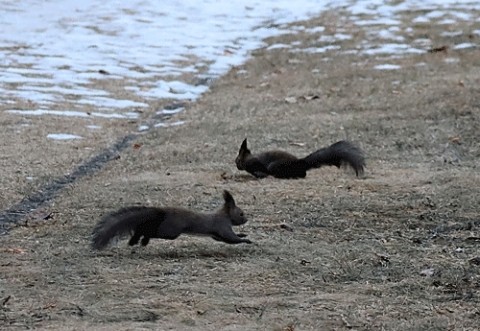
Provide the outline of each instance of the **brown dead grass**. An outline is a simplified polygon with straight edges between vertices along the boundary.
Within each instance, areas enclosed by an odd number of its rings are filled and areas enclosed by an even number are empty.
[[[284,330],[375,329],[404,330],[477,329],[479,322],[480,268],[470,260],[478,255],[480,177],[478,172],[480,111],[478,103],[479,75],[478,49],[400,57],[392,59],[341,54],[335,51],[320,55],[259,50],[251,61],[216,82],[209,93],[176,118],[188,121],[185,125],[149,132],[137,141],[141,148],[130,148],[95,177],[76,183],[47,209],[56,213],[51,221],[18,228],[2,239],[1,320],[5,330],[26,328],[74,330],[83,329]],[[89,250],[89,235],[96,221],[106,212],[130,204],[174,205],[207,211],[220,206],[222,189],[229,189],[251,220],[243,228],[256,245],[230,246],[205,239],[184,237],[172,242],[154,240],[148,247],[130,249],[123,240],[117,246],[100,253]],[[343,138],[358,142],[369,156],[365,178],[356,179],[350,172],[329,168],[311,171],[304,180],[282,181],[270,178],[259,181],[237,171],[233,162],[242,139],[248,136],[253,152],[277,147],[301,156]],[[341,47],[352,48],[368,36],[365,30],[348,23],[348,15],[328,13],[318,19],[299,23],[307,26],[326,25],[329,32],[344,27],[356,36]],[[428,34],[440,45],[454,41],[439,36],[444,26],[417,26],[408,38]],[[403,66],[401,70],[388,71],[373,70],[374,65],[388,62]],[[301,47],[311,47],[319,35],[300,35]],[[466,22],[456,27],[467,35],[480,26]],[[271,39],[271,43],[293,41],[292,35]],[[459,58],[458,64],[444,63],[445,56]],[[285,97],[297,97],[297,103],[286,103]],[[319,96],[311,101],[300,98],[309,95]],[[410,13],[405,13],[405,27],[410,21]],[[248,74],[238,74],[238,69],[245,69]]]

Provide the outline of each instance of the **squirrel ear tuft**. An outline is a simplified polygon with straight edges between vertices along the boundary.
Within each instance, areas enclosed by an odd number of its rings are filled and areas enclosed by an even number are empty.
[[[223,195],[224,199],[226,204],[231,204],[235,205],[235,202],[232,195],[226,190],[224,190]]]
[[[241,146],[241,148],[239,149],[243,150],[247,149],[247,138],[245,138],[242,143]]]

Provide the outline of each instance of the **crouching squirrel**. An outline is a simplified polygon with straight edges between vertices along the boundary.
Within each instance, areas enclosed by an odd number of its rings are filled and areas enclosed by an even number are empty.
[[[247,219],[241,209],[237,207],[231,194],[226,189],[223,193],[224,206],[215,213],[207,214],[194,212],[186,209],[169,207],[161,208],[136,206],[123,208],[102,218],[94,228],[92,236],[92,248],[99,250],[105,248],[114,237],[122,237],[130,233],[131,237],[128,243],[130,246],[137,245],[141,238],[141,245],[146,246],[151,238],[158,238],[172,240],[184,234],[209,236],[215,240],[224,242],[229,244],[252,243],[244,234],[236,234],[231,227],[246,224]]]
[[[300,159],[286,152],[277,150],[254,154],[247,148],[247,139],[245,139],[241,145],[238,155],[235,160],[236,165],[239,170],[244,170],[258,178],[263,178],[270,175],[279,178],[305,178],[307,170],[314,168],[318,168],[326,165],[339,167],[343,165],[347,165],[353,168],[357,176],[363,173],[365,165],[365,159],[362,150],[351,142],[345,141],[339,141],[327,147],[322,148]]]

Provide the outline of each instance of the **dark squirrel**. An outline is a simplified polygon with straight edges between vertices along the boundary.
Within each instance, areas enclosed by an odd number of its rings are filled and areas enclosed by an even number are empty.
[[[339,141],[329,146],[316,151],[303,158],[298,158],[286,152],[280,151],[269,151],[253,155],[247,146],[247,138],[242,143],[237,157],[235,161],[238,169],[246,171],[258,178],[263,178],[270,175],[279,178],[304,178],[308,170],[325,166],[335,166],[339,168],[344,165],[349,166],[354,169],[357,177],[364,172],[365,160],[362,150],[351,142],[345,141]]]
[[[161,208],[136,206],[123,208],[102,218],[94,228],[92,236],[92,248],[100,250],[106,247],[114,237],[122,237],[130,233],[131,237],[128,243],[130,246],[137,245],[141,238],[141,245],[146,246],[152,237],[170,240],[174,240],[182,234],[209,236],[215,240],[224,242],[229,244],[252,243],[249,239],[245,239],[246,234],[236,234],[231,227],[246,224],[247,219],[241,209],[237,207],[231,194],[225,190],[223,196],[225,201],[223,207],[215,213],[207,214],[194,212],[186,209],[169,207]]]

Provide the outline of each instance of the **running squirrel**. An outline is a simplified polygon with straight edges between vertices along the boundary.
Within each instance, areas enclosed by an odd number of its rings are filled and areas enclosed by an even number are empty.
[[[224,242],[229,244],[252,243],[244,234],[236,234],[231,227],[246,224],[247,219],[241,209],[237,207],[231,194],[225,190],[222,195],[225,201],[223,207],[215,213],[207,214],[194,212],[181,208],[166,207],[162,208],[136,206],[123,208],[102,218],[95,227],[92,234],[92,248],[100,250],[106,247],[113,238],[120,237],[130,234],[131,238],[128,243],[130,246],[137,245],[141,238],[141,245],[146,246],[151,238],[157,238],[173,240],[183,234],[209,236],[215,240]]]
[[[354,169],[357,177],[364,172],[365,160],[362,150],[351,142],[345,141],[339,141],[327,147],[319,149],[305,157],[300,159],[284,151],[269,151],[253,155],[247,146],[247,139],[245,139],[241,145],[238,155],[235,160],[236,165],[239,170],[244,170],[258,178],[263,178],[270,175],[279,178],[305,178],[307,170],[314,168],[318,168],[325,165],[339,167],[343,165],[348,165]]]

